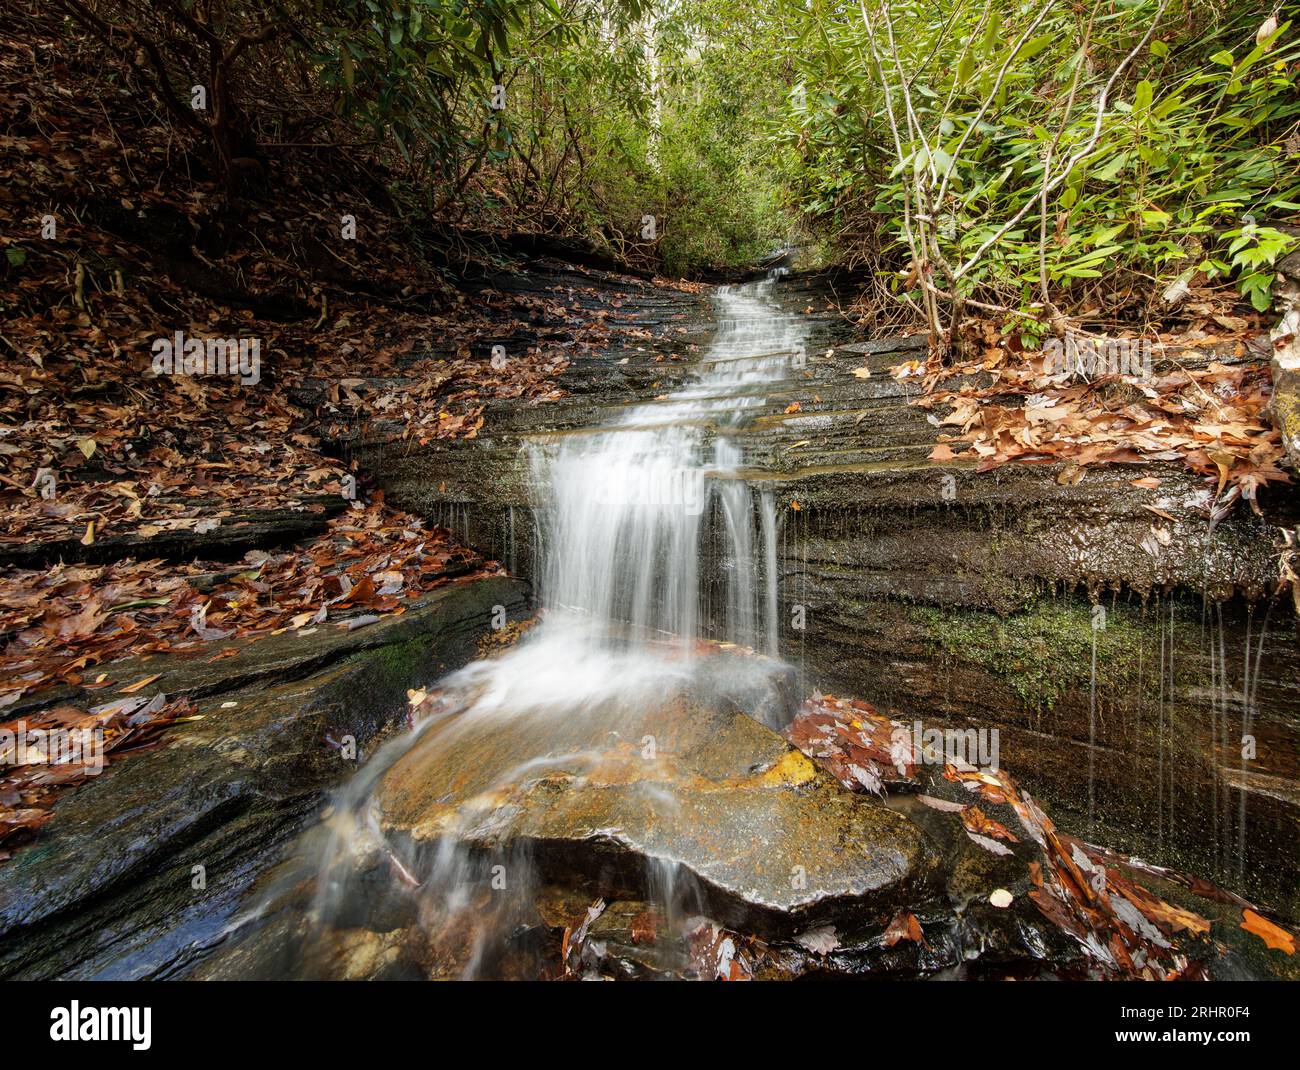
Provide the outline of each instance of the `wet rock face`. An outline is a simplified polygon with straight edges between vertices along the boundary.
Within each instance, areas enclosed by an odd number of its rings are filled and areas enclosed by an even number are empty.
[[[1006,773],[955,767],[924,748],[899,757],[886,794],[849,790],[805,704],[789,733],[807,753],[796,751],[734,702],[736,678],[775,681],[765,658],[718,654],[691,665],[660,663],[646,676],[625,665],[617,687],[587,688],[583,664],[569,666],[574,698],[558,702],[548,679],[528,678],[549,656],[513,663],[517,650],[451,678],[416,709],[424,724],[410,736],[391,740],[285,867],[246,901],[260,903],[256,918],[190,975],[205,978],[791,978],[803,976],[948,977],[1284,976],[1290,967],[1240,927],[1242,901],[1135,859],[1123,859],[1064,835]],[[816,710],[835,710],[837,747],[856,739],[869,754],[897,725],[862,703],[824,697]]]
[[[973,610],[907,605],[879,597],[846,600],[811,577],[803,594],[809,628],[786,649],[789,659],[815,667],[817,685],[836,694],[864,694],[890,715],[930,726],[975,727],[1000,734],[1001,758],[1068,829],[1090,840],[1204,877],[1293,917],[1300,917],[1300,859],[1293,848],[1300,809],[1300,738],[1295,672],[1300,645],[1290,611],[1223,607],[1222,615],[1192,599],[1104,600],[1106,630],[1093,632],[1092,606],[1083,597],[1044,597],[1023,610],[1003,616]],[[1243,760],[1243,739],[1253,740],[1253,757]]]
[[[526,587],[517,581],[495,578],[438,590],[405,612],[352,632],[335,628],[227,644],[239,647],[238,655],[211,661],[212,654],[153,656],[145,670],[131,660],[104,667],[119,682],[158,672],[157,686],[171,695],[187,694],[195,700],[201,719],[169,729],[156,749],[110,761],[102,773],[59,798],[50,824],[0,868],[0,978],[130,979],[175,976],[193,967],[217,943],[242,908],[244,894],[308,823],[326,788],[351,776],[358,767],[336,745],[349,736],[364,759],[384,730],[405,713],[407,691],[469,661],[499,604],[518,617],[526,607]],[[57,699],[80,704],[85,696],[70,688]]]
[[[1292,466],[1300,466],[1300,250],[1290,254],[1279,263],[1273,289],[1275,307],[1282,317],[1270,333],[1273,349],[1271,366],[1274,386],[1273,410],[1275,423],[1281,433]]]
[[[694,885],[702,910],[723,923],[770,935],[861,915],[928,894],[938,861],[935,848],[917,826],[874,800],[845,791],[776,733],[740,712],[684,695],[649,712],[605,709],[517,720],[505,726],[434,725],[384,776],[376,796],[381,823],[389,835],[426,848],[419,855],[430,859],[445,836],[486,855],[521,853],[531,858],[542,880],[590,880],[605,894],[642,895],[659,880]]]

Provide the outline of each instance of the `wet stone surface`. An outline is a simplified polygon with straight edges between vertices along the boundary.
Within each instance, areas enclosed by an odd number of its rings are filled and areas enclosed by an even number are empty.
[[[971,465],[928,461],[938,431],[909,400],[921,389],[915,380],[894,380],[888,368],[921,355],[914,337],[858,342],[855,325],[837,313],[854,291],[852,280],[807,276],[782,280],[773,299],[808,324],[807,363],[761,388],[763,403],[749,424],[705,432],[730,436],[747,458],[742,477],[776,504],[779,607],[785,621],[799,605],[805,627],[782,629],[781,654],[802,669],[802,689],[825,687],[870,698],[903,719],[977,725],[1003,732],[1007,761],[1079,831],[1157,860],[1206,875],[1300,919],[1300,873],[1292,846],[1300,796],[1300,623],[1289,606],[1268,603],[1279,569],[1278,528],[1300,521],[1295,488],[1272,487],[1260,515],[1242,505],[1216,525],[1207,518],[1213,487],[1173,462],[1089,468],[1083,480],[1058,482],[1061,465],[1013,464],[980,474]],[[676,319],[642,293],[610,286],[650,338],[589,360],[560,379],[574,396],[543,406],[503,404],[491,411],[477,442],[398,454],[375,449],[366,460],[395,502],[453,526],[463,540],[533,577],[537,547],[527,448],[572,435],[679,387],[699,360],[715,314],[705,299],[680,301]],[[1108,610],[1112,627],[1099,646],[1095,679],[1090,636],[1095,604]],[[720,603],[722,578],[703,547],[705,598]],[[1136,474],[1161,481],[1154,497],[1130,486]],[[1243,737],[1254,736],[1258,756],[1242,764]]]
[[[737,661],[754,659],[733,655],[706,664],[680,696],[648,714],[604,707],[593,720],[571,715],[546,727],[518,719],[498,735],[499,749],[447,718],[378,763],[371,809],[383,839],[354,841],[353,867],[343,881],[319,863],[321,836],[261,888],[257,921],[240,928],[194,975],[200,977],[714,979],[868,976],[879,978],[1072,978],[1095,976],[1112,951],[1064,928],[1040,906],[1049,859],[1034,834],[1011,805],[965,791],[969,785],[930,765],[915,766],[883,796],[851,790],[724,698]],[[1218,978],[1288,976],[1291,962],[1240,930],[1241,906],[1211,889],[1194,892],[1147,872],[1142,882],[1207,930],[1165,963]],[[991,849],[968,834],[961,813],[975,798],[985,816],[1013,833]],[[343,906],[321,914],[321,882],[347,891]],[[653,734],[659,750],[653,759],[625,735]]]
[[[1044,853],[1027,835],[999,854],[973,843],[956,817],[918,802],[918,791],[959,803],[963,790],[926,770],[920,784],[879,797],[849,790],[777,734],[810,682],[871,696],[889,713],[1005,728],[1003,760],[1082,821],[1090,756],[1112,822],[1106,840],[1148,854],[1231,834],[1213,823],[1247,795],[1251,870],[1275,876],[1272,905],[1293,909],[1297,767],[1277,758],[1300,753],[1294,624],[1288,617],[1257,678],[1264,713],[1251,713],[1273,763],[1233,780],[1226,728],[1207,739],[1209,710],[1223,727],[1224,693],[1183,677],[1187,708],[1178,733],[1121,701],[1146,689],[1160,624],[1142,622],[1117,674],[1102,679],[1101,735],[1088,733],[1090,696],[1074,622],[1063,625],[1065,660],[992,658],[989,627],[1036,611],[1038,598],[1077,588],[1260,590],[1276,566],[1265,521],[1239,516],[1214,531],[1180,525],[1174,552],[1156,561],[1140,547],[1152,517],[1131,501],[1120,469],[1062,487],[1044,467],[985,474],[928,464],[933,431],[885,369],[917,351],[906,339],[855,349],[822,284],[796,280],[783,290],[790,309],[812,308],[808,368],[768,387],[762,416],[734,432],[752,467],[742,474],[780,500],[780,606],[804,605],[809,627],[782,636],[783,652],[801,672],[731,673],[729,657],[712,659],[673,694],[633,688],[571,712],[507,710],[505,722],[435,717],[413,743],[392,738],[367,766],[365,807],[384,839],[348,842],[349,869],[338,879],[321,862],[338,842],[342,805],[313,826],[324,790],[352,774],[325,739],[351,734],[371,754],[403,711],[404,692],[468,661],[494,603],[523,610],[523,585],[496,579],[438,593],[435,608],[309,642],[264,640],[217,664],[160,659],[115,667],[122,680],[162,670],[158,688],[193,695],[206,719],[174,730],[156,752],[111,765],[102,777],[68,794],[41,840],[0,869],[0,977],[712,977],[740,956],[752,976],[1077,976],[1087,967],[1080,946],[1030,900]],[[684,383],[713,327],[709,304],[596,278],[592,307],[622,302],[628,325],[652,337],[574,361],[565,402],[542,406],[495,403],[477,443],[398,451],[362,436],[346,441],[397,505],[424,513],[526,576],[532,571],[532,496],[521,446],[604,423],[630,402],[650,402]],[[1222,949],[1207,951],[1215,977],[1284,973],[1279,954],[1240,934],[1236,904],[1208,904],[1174,883],[1160,894],[1212,918]],[[1172,808],[1157,840],[1145,839],[1153,806],[1147,767],[1118,760],[1150,746],[1153,723],[1172,764],[1156,789]],[[1176,502],[1191,508],[1200,489],[1179,471],[1160,472]],[[1020,831],[1010,807],[987,805],[988,816]],[[459,895],[449,907],[443,875],[450,854]],[[955,500],[941,496],[940,474],[953,475]],[[1178,630],[1180,667],[1195,643]],[[1086,621],[1086,598],[1061,599]],[[193,887],[194,866],[205,867],[206,889]],[[922,937],[898,933],[910,915]]]
[[[779,736],[742,713],[704,707],[684,700],[625,725],[616,739],[591,734],[591,722],[570,720],[571,732],[532,734],[526,724],[500,735],[459,736],[448,747],[434,733],[396,763],[383,780],[377,798],[385,831],[421,844],[452,834],[463,844],[489,853],[520,848],[534,859],[544,879],[580,875],[599,884],[604,894],[643,892],[657,865],[671,867],[675,879],[697,884],[705,911],[720,921],[760,931],[784,933],[924,895],[937,863],[932,847],[914,825],[871,800],[845,792]],[[540,754],[550,756],[544,776],[512,775],[512,767]],[[640,739],[653,735],[657,756],[647,760]]]
[[[350,736],[363,760],[377,738],[404,714],[406,690],[471,659],[498,603],[517,616],[525,608],[526,588],[514,580],[488,579],[437,591],[401,614],[352,633],[328,626],[309,636],[289,635],[243,644],[241,655],[210,662],[211,649],[196,657],[154,656],[147,671],[163,673],[156,686],[195,696],[201,720],[171,728],[155,750],[109,762],[103,772],[60,798],[49,826],[0,868],[0,977],[133,978],[170,976],[191,966],[222,938],[248,888],[294,840],[319,807],[324,789],[353,775],[359,762],[345,759],[336,744]],[[124,680],[139,676],[138,665],[107,666]]]

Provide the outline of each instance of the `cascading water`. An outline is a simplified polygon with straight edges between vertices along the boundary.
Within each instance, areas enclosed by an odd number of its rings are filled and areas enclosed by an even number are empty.
[[[700,630],[700,542],[713,515],[721,521],[717,533],[725,549],[726,603],[721,632],[732,641],[775,653],[775,576],[771,568],[758,569],[754,552],[755,505],[752,490],[740,477],[742,450],[726,435],[766,402],[763,388],[784,376],[803,351],[803,336],[795,319],[776,312],[768,297],[771,281],[719,291],[721,323],[695,383],[659,402],[636,407],[610,427],[533,447],[534,482],[541,490],[542,602],[551,612],[578,612],[597,630],[618,621],[645,635],[695,636]],[[774,555],[775,535],[767,501],[762,533],[767,554]]]
[[[322,830],[313,920],[318,929],[294,968],[301,973],[329,973],[319,962],[324,933],[363,911],[372,916],[394,899],[415,903],[424,935],[473,934],[454,957],[459,974],[476,974],[519,922],[538,883],[529,857],[509,843],[491,857],[461,849],[462,834],[513,787],[560,767],[579,776],[609,760],[608,741],[625,740],[645,749],[647,715],[699,687],[692,651],[695,638],[708,633],[770,655],[777,654],[776,515],[771,493],[756,494],[742,477],[743,450],[730,438],[766,400],[766,389],[799,366],[805,343],[796,319],[782,314],[771,299],[772,280],[718,291],[719,327],[693,382],[670,396],[632,409],[604,428],[536,443],[531,449],[540,545],[542,620],[523,640],[500,656],[473,664],[442,681],[419,711],[411,732],[381,749],[336,804]],[[375,796],[382,776],[418,750],[436,770],[453,764],[456,790],[473,804],[443,819],[432,852],[405,851],[385,838]],[[698,909],[698,895],[671,858],[653,858],[644,877],[645,895],[678,922]],[[649,776],[639,797],[663,821],[672,822],[677,807],[664,777]],[[717,557],[722,604],[711,607],[700,577],[706,544]],[[756,658],[742,672],[752,679],[726,687],[760,689],[778,668],[770,658]],[[513,894],[493,897],[485,894],[497,873]]]

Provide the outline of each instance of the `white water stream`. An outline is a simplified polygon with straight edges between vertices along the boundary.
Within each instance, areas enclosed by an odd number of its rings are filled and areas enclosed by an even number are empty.
[[[551,772],[575,798],[614,756],[645,743],[650,714],[687,695],[688,715],[720,695],[728,699],[774,670],[778,655],[777,519],[771,495],[748,483],[738,431],[766,406],[772,388],[791,375],[806,344],[797,319],[780,312],[767,282],[718,291],[719,326],[690,383],[663,398],[625,410],[600,428],[539,438],[528,449],[535,484],[541,621],[512,648],[439,680],[415,730],[383,746],[341,795],[309,852],[315,865],[314,934],[302,943],[304,975],[338,975],[326,961],[337,936],[400,899],[432,945],[457,944],[430,975],[494,975],[494,956],[531,925],[544,870],[505,831],[523,791]],[[1159,839],[1173,838],[1176,816],[1174,618],[1171,604],[1167,632],[1160,622],[1155,824]],[[433,785],[427,810],[438,811],[436,850],[422,851],[384,822],[381,784],[400,761],[420,786]],[[645,900],[659,909],[678,938],[702,909],[701,889],[671,856],[645,854]],[[743,682],[706,680],[694,639],[706,635],[753,648],[769,658],[711,659],[736,662]],[[635,796],[665,827],[682,818],[670,769],[633,781]],[[1220,620],[1210,634],[1210,674],[1218,693],[1213,734],[1221,750],[1228,743],[1229,669]],[[1216,785],[1211,829],[1222,870],[1228,869],[1233,813]],[[1241,694],[1243,736],[1251,729],[1260,667],[1248,644]],[[1236,814],[1238,868],[1245,864],[1245,801]],[[1090,730],[1096,734],[1099,713],[1094,647]],[[1090,825],[1097,803],[1090,747],[1087,798]],[[553,796],[546,806],[569,805]]]
[[[728,436],[767,403],[765,386],[783,379],[805,349],[799,318],[783,313],[771,299],[772,280],[718,290],[719,323],[694,380],[674,394],[628,410],[603,428],[557,436],[529,447],[536,501],[541,623],[510,651],[489,661],[477,662],[439,684],[441,691],[469,699],[457,715],[464,723],[535,713],[563,717],[576,706],[588,710],[631,697],[642,687],[653,694],[658,676],[680,678],[693,638],[705,634],[778,656],[777,523],[771,493],[756,492],[740,475],[744,457]],[[720,605],[708,607],[710,584],[700,565],[707,548],[719,573]]]
[[[578,614],[589,628],[588,641],[611,624],[631,625],[638,635],[688,638],[701,633],[702,594],[700,565],[703,539],[718,539],[725,585],[724,619],[714,622],[722,638],[776,655],[776,524],[772,499],[755,493],[741,477],[742,451],[726,434],[767,401],[762,386],[786,376],[805,343],[797,318],[782,314],[770,300],[771,281],[719,290],[720,324],[693,383],[657,402],[633,408],[610,425],[593,433],[571,434],[532,449],[534,484],[540,488],[541,602],[553,614]]]
[[[445,830],[433,860],[400,855],[381,830],[374,792],[385,772],[419,746],[424,769],[456,768],[459,780],[473,782],[479,799],[562,766],[571,772],[594,768],[609,739],[640,740],[646,714],[681,694],[694,677],[693,640],[704,634],[777,655],[777,521],[771,495],[757,492],[742,478],[743,452],[729,436],[766,404],[767,386],[789,376],[805,349],[798,320],[778,310],[768,281],[718,291],[719,325],[691,383],[661,399],[630,409],[602,428],[541,440],[529,449],[537,497],[542,622],[498,657],[477,661],[437,683],[433,701],[411,733],[382,747],[337,801],[320,854],[314,919],[327,929],[365,900],[417,893],[422,929],[432,934],[474,932],[473,947],[456,969],[473,976],[519,922],[535,880],[531,859],[507,851],[497,868],[510,871],[512,895],[475,900],[490,879],[484,859],[459,848],[459,826]],[[674,917],[693,910],[693,888],[670,859],[647,859],[649,892]],[[647,785],[645,803],[671,822],[677,806],[665,785]],[[744,658],[745,680],[770,678],[774,661]],[[376,860],[392,873],[392,885],[376,887],[368,877]],[[465,753],[486,756],[484,769],[460,769]]]

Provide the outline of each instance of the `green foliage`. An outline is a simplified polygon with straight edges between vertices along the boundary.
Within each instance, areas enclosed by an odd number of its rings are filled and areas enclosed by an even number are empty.
[[[669,271],[682,272],[699,265],[752,265],[791,237],[792,217],[784,211],[784,194],[773,148],[764,136],[764,129],[779,113],[779,97],[774,100],[770,73],[762,63],[748,62],[744,49],[758,20],[752,12],[718,5],[681,6],[672,19],[661,22],[658,36],[664,68],[663,103],[657,142],[658,179],[666,224],[660,252]]]
[[[566,9],[564,33],[550,35],[541,47],[518,51],[507,66],[512,102],[501,117],[513,150],[494,163],[482,184],[488,198],[483,207],[541,227],[578,234],[635,259],[644,258],[678,274],[713,266],[751,264],[788,236],[790,214],[782,210],[780,177],[770,165],[774,150],[763,134],[763,120],[774,108],[757,67],[736,62],[737,48],[749,28],[745,19],[719,18],[719,10],[686,3],[669,8],[629,8],[593,3]],[[656,238],[642,238],[642,220],[655,216]],[[710,20],[708,33],[703,32],[702,15]]]
[[[1256,308],[1266,308],[1274,263],[1292,244],[1277,225],[1300,212],[1300,48],[1292,21],[1270,18],[1266,5],[1190,0],[780,0],[762,6],[735,0],[287,0],[274,10],[243,0],[196,8],[189,0],[93,0],[94,10],[125,36],[159,46],[148,57],[171,115],[194,130],[205,128],[183,103],[193,55],[206,51],[230,68],[221,79],[225,128],[210,131],[226,169],[268,130],[247,101],[305,94],[375,138],[434,219],[580,235],[683,272],[700,266],[750,263],[781,241],[821,244],[837,259],[880,267],[896,298],[917,305],[933,298],[917,281],[929,277],[945,293],[999,303],[1041,322],[1046,306],[1116,305],[1196,272],[1232,280]],[[656,216],[657,238],[641,237],[641,219]],[[498,87],[506,93],[504,109],[491,106]]]
[[[780,137],[803,144],[804,169],[798,177],[803,207],[835,232],[875,234],[860,221],[865,204],[880,217],[900,261],[907,263],[903,202],[912,195],[912,211],[932,213],[939,273],[959,292],[1030,308],[1040,284],[1040,194],[1048,159],[1055,177],[1073,154],[1083,154],[1067,178],[1049,193],[1043,261],[1056,300],[1081,299],[1103,281],[1117,289],[1135,274],[1169,279],[1202,262],[1231,273],[1259,309],[1266,306],[1269,267],[1288,246],[1280,232],[1259,227],[1242,243],[1243,214],[1274,220],[1293,214],[1300,199],[1300,158],[1296,150],[1300,48],[1287,21],[1256,41],[1256,31],[1267,12],[1239,10],[1217,25],[1209,4],[1188,4],[1164,14],[1157,33],[1115,83],[1100,118],[1095,102],[1121,59],[1139,42],[1160,6],[1153,0],[1098,6],[1089,26],[1090,7],[1055,4],[1035,27],[1041,4],[889,1],[897,59],[888,45],[887,25],[869,4],[882,64],[873,61],[871,35],[863,18],[845,18],[843,6],[816,0],[806,10],[795,60],[801,83],[818,89]],[[884,88],[888,87],[900,130],[901,152],[895,152]]]
[[[405,155],[417,138],[450,153],[453,138],[466,136],[458,130],[457,105],[463,103],[468,114],[488,112],[488,95],[503,59],[510,53],[510,35],[522,27],[525,14],[534,5],[528,0],[483,0],[474,4],[453,0],[337,0],[326,14],[336,20],[324,25],[313,59],[321,64],[324,83],[339,91],[336,106],[340,113],[360,116],[378,130],[390,134]]]
[[[1256,310],[1265,311],[1272,302],[1271,289],[1275,275],[1267,270],[1296,244],[1289,235],[1270,227],[1259,227],[1251,217],[1240,227],[1224,231],[1220,238],[1229,242],[1227,253],[1229,263],[1214,259],[1204,261],[1198,266],[1210,278],[1236,270],[1240,292],[1249,298]]]

